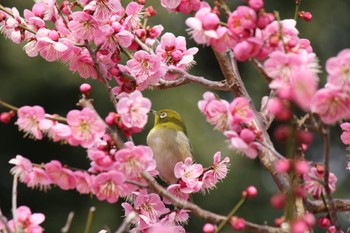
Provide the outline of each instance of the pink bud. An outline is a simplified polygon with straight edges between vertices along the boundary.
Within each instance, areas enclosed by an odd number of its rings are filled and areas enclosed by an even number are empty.
[[[45,14],[46,9],[45,8],[44,4],[42,3],[35,3],[32,8],[32,11],[34,15],[40,18],[43,18]]]
[[[329,226],[327,233],[338,233],[338,232],[335,226],[331,226],[330,228]]]
[[[48,35],[49,38],[54,41],[58,41],[59,37],[60,37],[58,32],[54,30],[51,30]]]
[[[305,213],[303,217],[303,219],[308,226],[309,227],[311,227],[315,225],[316,219],[315,221],[315,216],[313,214],[309,213]]]
[[[300,12],[299,13],[299,17],[303,19],[307,22],[311,21],[312,19],[312,14],[309,12],[302,11]]]
[[[256,11],[260,10],[264,5],[264,1],[262,0],[249,0],[249,3],[248,3],[250,7]]]
[[[245,220],[243,218],[239,218],[235,216],[233,216],[230,220],[230,222],[231,226],[234,230],[239,231],[243,230],[245,227]]]
[[[292,224],[291,228],[291,232],[294,233],[303,233],[307,232],[308,228],[308,225],[304,222],[306,221],[301,220],[297,220]]]
[[[303,175],[309,171],[310,170],[310,166],[308,162],[304,160],[297,160],[296,162],[295,160],[294,167],[295,171],[297,174],[302,176]]]
[[[240,132],[240,136],[243,141],[244,139],[244,142],[248,143],[252,142],[256,139],[256,135],[250,130],[245,128],[246,129],[244,129]]]
[[[86,83],[84,83],[80,85],[80,92],[85,95],[88,96],[90,93],[92,88],[90,84]]]
[[[10,112],[4,112],[0,114],[0,122],[7,124],[10,123],[12,117]]]
[[[246,189],[247,197],[250,198],[256,197],[258,192],[257,191],[256,187],[252,186],[250,186]]]
[[[206,30],[216,29],[216,28],[218,25],[220,21],[220,20],[217,15],[213,13],[210,13],[206,15],[202,20],[203,28]]]
[[[286,102],[279,98],[274,98],[268,101],[268,108],[271,113],[275,116],[277,120],[281,120],[282,121],[290,119],[291,115],[292,116],[291,112],[289,108],[288,102]]]
[[[110,113],[106,116],[105,121],[109,126],[110,124],[110,126],[115,124],[116,122],[117,117],[118,117],[116,113],[112,112],[108,112]]]
[[[280,227],[282,223],[286,221],[285,217],[283,216],[278,218],[277,217],[274,221],[274,224],[278,227]]]
[[[282,173],[286,173],[290,170],[291,164],[290,166],[290,161],[286,159],[284,160],[281,159],[281,160],[276,161],[275,163],[275,167],[277,171],[277,172]]]
[[[281,125],[279,126],[274,130],[273,135],[275,139],[282,142],[286,140],[287,140],[288,136],[289,138],[290,133],[290,129],[288,125]]]
[[[311,132],[302,130],[303,131],[298,131],[297,136],[298,141],[303,144],[307,144],[307,145],[311,144],[311,143],[313,139],[313,134]]]
[[[119,67],[113,67],[110,69],[110,73],[115,77],[119,75],[120,71],[118,68]]]
[[[214,233],[215,229],[215,226],[213,224],[207,223],[203,226],[202,230],[203,232],[204,233]]]
[[[272,196],[270,200],[270,204],[275,208],[279,209],[283,209],[285,205],[286,198],[284,194],[282,193],[278,193],[280,194],[276,194]]]
[[[150,6],[145,9],[145,13],[147,16],[148,17],[154,16],[158,13],[156,12],[158,11],[154,10],[153,6]]]
[[[329,218],[327,217],[320,217],[318,220],[318,226],[321,228],[328,228],[331,224],[331,222]]]
[[[176,50],[172,52],[171,55],[173,60],[175,61],[179,61],[183,58],[183,54],[180,50]]]

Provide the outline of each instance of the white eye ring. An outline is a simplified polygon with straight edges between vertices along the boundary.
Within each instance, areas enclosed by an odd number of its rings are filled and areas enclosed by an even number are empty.
[[[161,112],[163,113],[160,113],[159,117],[163,119],[163,118],[167,117],[167,113],[165,112]]]

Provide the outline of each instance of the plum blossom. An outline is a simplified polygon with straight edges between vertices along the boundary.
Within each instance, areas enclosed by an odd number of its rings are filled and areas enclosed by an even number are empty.
[[[200,44],[209,45],[211,40],[213,39],[217,39],[218,37],[216,30],[219,25],[220,20],[218,16],[214,13],[212,13],[210,7],[204,7],[199,10],[196,13],[194,17],[189,17],[191,18],[186,19],[186,24],[189,28],[189,33],[195,41],[196,43]]]
[[[151,101],[141,95],[143,94],[137,90],[129,94],[123,93],[118,96],[119,100],[116,107],[117,111],[120,115],[122,123],[128,128],[132,128],[135,132],[139,132],[143,128],[147,122],[149,112],[151,108]]]
[[[216,152],[214,155],[214,160],[210,170],[204,172],[203,177],[203,188],[206,189],[210,189],[214,188],[218,181],[225,178],[227,175],[228,171],[228,167],[230,160],[227,156],[222,161],[221,158],[221,152]]]
[[[28,187],[34,188],[38,188],[41,190],[46,190],[51,187],[50,186],[52,183],[52,181],[44,169],[37,167],[33,167],[32,171],[28,174],[28,180],[26,183]]]
[[[311,100],[311,111],[318,114],[323,122],[327,124],[333,124],[339,120],[350,117],[350,108],[349,110],[350,102],[350,95],[343,90],[342,87],[331,85],[326,85],[326,87],[318,90],[315,94]]]
[[[135,78],[139,89],[143,90],[149,86],[155,84],[159,81],[161,77],[165,75],[166,71],[166,68],[164,64],[162,64],[160,60],[156,55],[150,54],[145,51],[141,50],[134,53],[134,58],[127,61],[126,66],[119,65],[119,67],[123,72],[124,70]]]
[[[45,215],[41,213],[32,213],[29,207],[25,206],[19,206],[16,210],[17,227],[20,232],[37,233],[44,233],[44,229],[39,225],[45,220]],[[8,225],[12,232],[16,232],[16,228],[14,220],[9,220]]]
[[[183,70],[187,70],[189,68],[195,63],[193,54],[194,56],[198,52],[198,48],[194,48],[186,49],[186,42],[185,37],[180,36],[176,37],[172,33],[166,32],[161,38],[160,44],[156,47],[156,54],[161,57],[161,61],[167,64],[171,68],[179,68]],[[178,76],[167,73],[164,79],[174,79]]]
[[[130,142],[125,143],[126,148],[121,149],[117,151],[114,155],[115,159],[115,168],[123,173],[128,179],[140,179],[141,173],[145,171],[150,172],[156,170],[156,164],[153,158],[153,153],[150,147],[139,145],[141,146],[136,146]]]
[[[87,13],[83,11],[81,12],[75,12],[71,15],[72,19],[68,23],[68,27],[70,30],[72,34],[77,40],[78,42],[82,42],[86,40],[90,41],[94,39],[99,26],[98,22],[96,21],[94,17]]]
[[[94,145],[97,139],[101,138],[105,133],[105,128],[103,123],[97,116],[96,112],[88,108],[85,108],[81,110],[71,110],[67,115],[67,122],[70,127],[72,132],[71,137],[67,140],[73,145],[80,145],[83,147],[88,148]]]
[[[12,15],[12,16],[9,15],[4,13],[2,13],[6,15],[6,18],[0,22],[0,31],[4,34],[6,38],[8,38],[12,41],[17,44],[21,43],[25,38],[23,35],[23,30],[19,28],[20,23],[22,25],[26,25],[25,21],[20,15],[18,10],[14,7],[11,9],[6,9],[13,14]]]
[[[130,213],[134,211],[138,213],[138,217],[134,219],[134,223],[141,231],[148,228],[159,221],[161,216],[164,214],[169,213],[169,209],[165,207],[164,203],[163,203],[158,195],[154,193],[148,194],[138,194],[133,203],[133,206],[126,202],[122,203],[125,213],[126,217]]]
[[[11,159],[8,163],[12,164],[16,166],[12,167],[10,171],[11,171],[12,175],[17,175],[20,181],[26,183],[28,180],[28,176],[30,172],[31,172],[33,168],[32,164],[30,160],[20,155],[15,156],[17,157]]]
[[[19,108],[17,112],[18,118],[16,122],[20,130],[24,131],[26,136],[29,135],[37,139],[41,140],[43,138],[43,134],[39,126],[40,122],[41,121],[45,119],[45,110],[40,106],[24,106],[20,108]]]
[[[91,188],[92,180],[92,176],[88,173],[84,171],[76,171],[74,172],[75,186],[76,190],[81,194],[90,194],[92,191],[92,186]]]
[[[309,171],[308,173],[304,174],[305,186],[306,191],[311,194],[314,198],[318,199],[321,195],[321,194],[325,194],[325,188],[323,184],[324,180],[324,172],[323,168],[319,165],[318,167],[312,167]],[[336,184],[337,178],[334,174],[330,172],[329,175],[328,185],[331,192],[334,192],[336,188]]]
[[[202,113],[206,116],[207,121],[213,125],[215,125],[215,128],[221,131],[223,131],[228,128],[228,123],[230,120],[231,114],[229,114],[229,105],[230,105],[227,101],[219,99],[211,92],[205,92],[203,95],[203,100],[198,101],[198,107]]]
[[[230,141],[230,146],[235,149],[244,153],[247,157],[251,159],[255,159],[256,158],[261,147],[260,143],[256,142],[257,136],[252,130],[244,128],[246,129],[243,129],[238,133],[234,131],[225,131],[224,134]]]
[[[98,200],[106,200],[110,203],[114,203],[118,201],[119,197],[119,196],[124,194],[124,189],[123,185],[125,180],[125,176],[121,172],[113,170],[106,172],[100,173],[94,177],[92,179],[92,189]]]
[[[85,6],[84,10],[92,11],[95,18],[97,20],[102,22],[109,19],[113,14],[122,10],[122,8],[121,4],[119,0],[94,0],[89,2],[89,4]]]
[[[236,127],[233,125],[240,124],[244,124],[242,123],[249,124],[252,122],[254,115],[254,114],[250,107],[249,103],[247,99],[243,97],[236,97],[231,103],[229,107],[229,111],[232,116],[232,117],[231,127]]]
[[[74,56],[72,58],[69,62],[69,70],[74,72],[78,72],[81,77],[85,79],[92,77],[93,79],[97,79],[98,75],[93,61],[87,49],[84,48]],[[100,64],[100,68],[105,72],[105,68],[101,62]]]
[[[340,125],[340,126],[343,131],[340,137],[341,137],[342,142],[346,145],[350,146],[350,124],[349,122],[345,122]]]
[[[253,30],[256,26],[256,22],[257,16],[255,11],[251,8],[247,6],[238,6],[235,11],[234,11],[229,15],[227,25],[228,23],[228,29],[235,35],[240,38],[246,38],[252,35]]]
[[[74,174],[70,169],[62,167],[62,165],[59,161],[55,160],[45,164],[45,170],[48,175],[53,183],[55,184],[63,190],[67,190],[75,188],[76,183],[75,182]]]
[[[349,88],[350,86],[350,49],[344,49],[338,53],[336,57],[329,58],[326,63],[326,70],[328,74],[328,77],[327,82],[333,85],[340,86],[344,88]]]
[[[174,173],[176,178],[181,179],[186,185],[185,187],[181,187],[181,191],[186,193],[190,193],[199,191],[201,188],[203,183],[199,180],[199,178],[202,174],[204,170],[201,164],[193,164],[192,158],[188,157],[184,162],[177,162],[174,168]]]

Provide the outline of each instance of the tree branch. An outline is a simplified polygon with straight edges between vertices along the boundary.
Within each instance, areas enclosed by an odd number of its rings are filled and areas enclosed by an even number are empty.
[[[273,144],[270,139],[267,129],[264,124],[263,120],[260,115],[257,111],[245,87],[238,70],[237,64],[232,51],[225,53],[219,53],[213,49],[215,55],[217,59],[223,74],[234,96],[239,97],[245,97],[249,101],[251,109],[254,113],[254,121],[258,130],[262,131],[262,136],[264,140],[264,144],[269,146],[267,148],[274,148]],[[289,189],[290,186],[288,180],[288,176],[277,172],[274,166],[275,162],[279,159],[275,154],[271,152],[271,149],[264,148],[259,151],[259,158],[264,168],[270,173],[279,189],[283,192]]]
[[[308,200],[306,203],[306,205],[309,211],[315,213],[323,213],[327,212],[328,209],[326,205],[320,200]],[[333,199],[333,201],[334,209],[338,212],[343,212],[350,211],[350,199]]]
[[[204,209],[193,203],[176,197],[171,194],[164,188],[159,184],[157,182],[149,173],[143,171],[142,175],[147,181],[151,189],[161,196],[166,198],[171,201],[173,205],[177,207],[177,208],[190,210],[192,214],[193,214],[209,222],[216,224],[226,220],[226,216],[216,214]],[[282,229],[265,225],[260,225],[252,223],[246,221],[245,231],[255,233],[285,233]]]

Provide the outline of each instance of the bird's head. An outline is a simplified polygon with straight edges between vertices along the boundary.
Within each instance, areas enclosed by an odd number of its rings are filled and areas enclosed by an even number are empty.
[[[165,109],[157,111],[153,110],[152,109],[152,113],[153,113],[155,117],[154,124],[154,128],[163,128],[161,127],[170,128],[176,130],[181,131],[187,134],[187,132],[184,121],[179,113],[173,110],[169,109]]]

